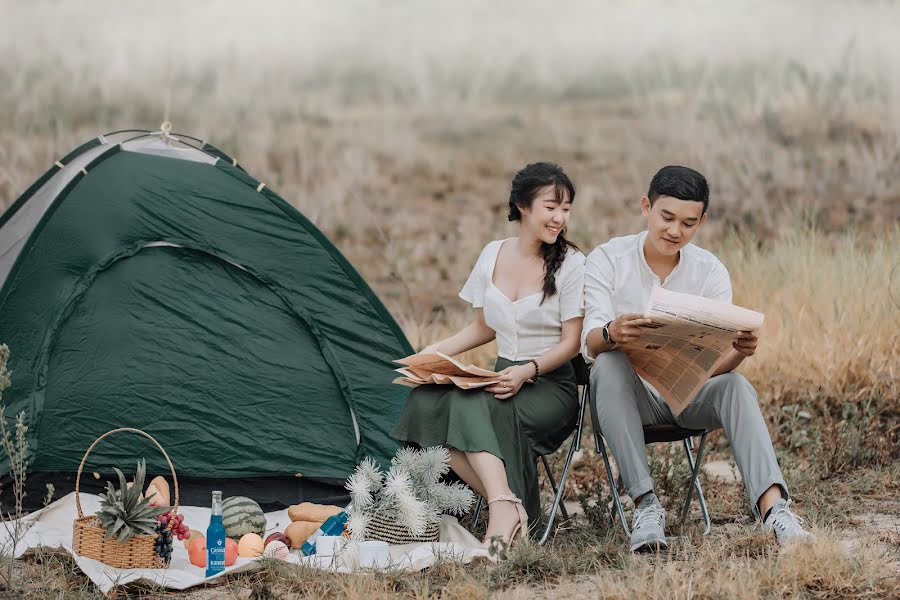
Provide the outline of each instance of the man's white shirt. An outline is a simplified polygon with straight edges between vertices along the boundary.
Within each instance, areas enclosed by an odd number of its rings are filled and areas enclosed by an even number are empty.
[[[647,231],[637,234],[614,238],[594,249],[586,259],[584,278],[585,314],[581,341],[582,354],[589,364],[596,358],[589,353],[586,342],[589,331],[602,327],[622,314],[631,313],[643,314],[646,310],[653,287],[659,286],[672,291],[692,294],[730,303],[732,299],[732,288],[728,271],[714,254],[691,243],[682,248],[677,266],[663,282],[650,268],[642,251]]]

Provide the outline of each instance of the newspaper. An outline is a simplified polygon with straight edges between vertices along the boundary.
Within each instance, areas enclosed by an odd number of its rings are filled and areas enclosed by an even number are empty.
[[[488,386],[499,381],[497,373],[471,364],[466,365],[443,353],[420,353],[393,361],[405,366],[394,370],[402,376],[394,379],[392,383],[413,387],[425,384],[441,384],[454,385],[462,389],[474,389]]]
[[[654,287],[644,316],[652,320],[637,340],[618,346],[627,355],[638,375],[655,387],[676,415],[680,414],[710,377],[723,357],[728,354],[738,331],[758,331],[763,323],[764,315],[748,309],[694,295],[679,293]]]

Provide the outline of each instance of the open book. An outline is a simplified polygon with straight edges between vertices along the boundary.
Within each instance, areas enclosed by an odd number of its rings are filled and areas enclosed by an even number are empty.
[[[711,376],[718,364],[731,348],[738,331],[756,331],[761,328],[764,318],[763,314],[731,304],[693,295],[674,292],[656,286],[652,293],[644,316],[653,320],[651,324],[643,326],[644,331],[639,339],[618,346],[628,357],[636,371],[641,377],[655,387],[677,416],[682,411]]]
[[[462,389],[472,389],[488,386],[498,381],[496,372],[480,368],[474,365],[465,365],[451,357],[439,352],[434,353],[419,353],[393,361],[405,366],[394,370],[402,375],[392,381],[394,383],[411,387],[432,383],[454,385]]]

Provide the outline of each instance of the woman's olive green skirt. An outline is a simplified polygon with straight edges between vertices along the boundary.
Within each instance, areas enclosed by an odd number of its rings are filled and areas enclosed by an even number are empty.
[[[393,434],[396,439],[417,444],[423,447],[440,445],[468,452],[488,452],[502,459],[511,491],[522,499],[532,527],[539,521],[541,514],[536,461],[538,456],[554,452],[571,433],[577,421],[578,401],[574,370],[569,362],[554,371],[538,377],[534,383],[525,383],[516,395],[506,400],[498,400],[492,394],[481,389],[466,390],[446,385],[423,385],[412,390]],[[495,369],[499,371],[509,366],[523,363],[498,358]]]

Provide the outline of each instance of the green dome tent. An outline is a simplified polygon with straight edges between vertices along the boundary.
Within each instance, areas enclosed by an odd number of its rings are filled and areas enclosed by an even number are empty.
[[[25,409],[29,422],[30,457],[26,504],[33,507],[43,498],[45,482],[54,483],[58,496],[74,488],[75,474],[84,452],[97,437],[114,427],[134,427],[148,432],[166,449],[176,467],[183,503],[207,504],[210,489],[251,496],[269,508],[310,500],[334,501],[344,496],[343,483],[364,455],[386,462],[399,445],[389,435],[409,390],[391,383],[391,360],[412,351],[400,328],[362,278],[322,233],[299,212],[214,147],[185,136],[145,132],[117,132],[89,141],[58,162],[0,217],[0,341],[11,348],[12,385],[3,393],[8,419]],[[140,436],[122,433],[104,440],[92,454],[85,472],[110,472],[113,465],[132,472],[137,458],[147,457],[149,473],[168,473],[164,457]],[[104,481],[83,475],[82,489],[96,492]],[[8,464],[0,464],[4,497],[10,493]]]

